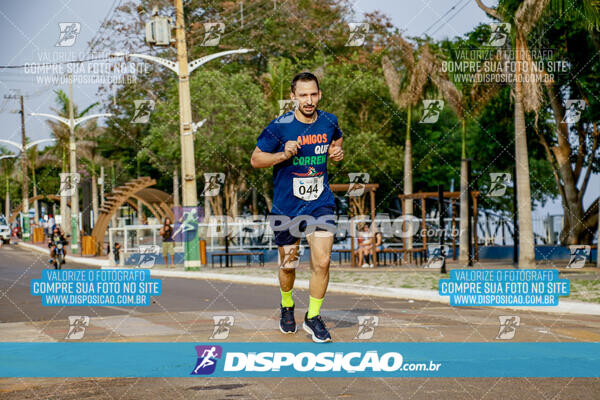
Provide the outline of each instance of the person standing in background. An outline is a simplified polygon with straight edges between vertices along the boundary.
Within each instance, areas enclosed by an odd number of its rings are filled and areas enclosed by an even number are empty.
[[[166,267],[169,268],[168,255],[170,255],[171,259],[171,263],[175,269],[174,258],[174,245],[173,230],[170,218],[166,217],[163,226],[160,230],[160,234],[163,240],[163,254]]]

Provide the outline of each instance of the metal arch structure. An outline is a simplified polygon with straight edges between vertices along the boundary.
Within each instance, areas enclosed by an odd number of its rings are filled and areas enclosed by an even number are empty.
[[[29,202],[30,204],[37,200],[50,199],[48,200],[56,201],[60,201],[60,196],[56,195],[36,195],[38,196],[31,197],[29,198]],[[20,206],[15,207],[12,211],[10,216],[7,223],[11,224],[15,221],[17,216],[22,210],[22,204],[18,205]],[[70,202],[67,202],[68,206],[70,207]]]
[[[138,209],[137,201],[140,201],[145,207],[149,209],[153,216],[158,220],[162,222],[168,216],[173,222],[174,218],[174,214],[170,205],[172,204],[172,197],[166,193],[156,189],[150,188],[145,188],[136,194],[131,196],[127,201],[127,202],[137,213]],[[162,196],[158,199],[149,191],[159,192]]]
[[[173,204],[173,197],[167,193],[154,188],[148,187],[136,193],[135,197],[140,199],[144,205],[146,205],[151,211],[154,210],[153,215],[163,221],[165,217],[169,217],[171,221],[174,221]]]
[[[97,220],[92,232],[96,245],[96,255],[102,255],[103,244],[105,236],[109,223],[112,218],[118,211],[121,206],[127,203],[132,205],[137,210],[137,205],[135,201],[140,200],[144,206],[148,208],[157,219],[162,220],[166,217],[170,217],[173,221],[172,203],[173,204],[172,196],[160,190],[149,187],[155,185],[157,181],[149,177],[140,177],[114,189],[111,193],[107,195],[104,205],[100,208]]]

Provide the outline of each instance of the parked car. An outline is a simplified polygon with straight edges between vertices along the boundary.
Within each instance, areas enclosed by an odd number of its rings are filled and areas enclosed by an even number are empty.
[[[0,216],[0,238],[3,242],[4,243],[8,243],[10,242],[11,232],[10,226],[8,224],[5,217],[4,216]]]

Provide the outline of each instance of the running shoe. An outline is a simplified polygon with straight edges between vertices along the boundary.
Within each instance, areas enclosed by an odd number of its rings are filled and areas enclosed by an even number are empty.
[[[331,336],[328,331],[320,315],[318,315],[309,319],[307,317],[307,312],[304,319],[303,329],[312,336],[312,340],[317,343],[331,342]]]
[[[280,331],[285,334],[292,334],[297,332],[297,328],[294,316],[294,306],[290,307],[284,307],[280,305],[281,310],[280,325]]]

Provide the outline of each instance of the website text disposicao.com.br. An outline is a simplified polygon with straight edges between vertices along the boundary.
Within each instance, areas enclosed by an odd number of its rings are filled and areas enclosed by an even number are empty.
[[[404,362],[403,356],[396,352],[388,352],[381,354],[374,350],[363,353],[359,352],[322,352],[318,353],[304,352],[296,354],[288,352],[261,352],[257,353],[227,352],[224,365],[224,372],[238,372],[242,371],[255,372],[279,371],[283,368],[292,368],[298,372],[339,372],[344,371],[349,373],[360,372],[405,372],[426,371],[435,372],[439,371],[442,364],[430,360],[426,362]]]
[[[556,303],[556,299],[555,296],[549,295],[543,295],[539,294],[535,295],[509,294],[506,295],[492,294],[485,295],[481,294],[477,295],[471,294],[459,295],[454,296],[454,305],[459,305],[484,304],[493,303],[503,305],[501,304],[511,305],[516,304],[525,305],[552,305]]]

